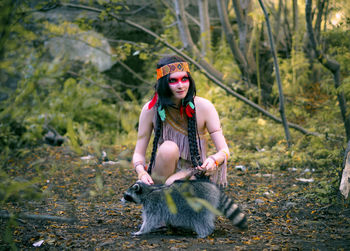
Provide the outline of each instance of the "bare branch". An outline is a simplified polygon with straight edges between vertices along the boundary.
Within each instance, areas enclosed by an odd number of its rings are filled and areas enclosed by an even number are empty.
[[[40,215],[28,214],[22,213],[18,215],[14,215],[9,213],[6,211],[1,211],[0,214],[0,218],[7,219],[11,218],[35,220],[40,221],[44,220],[47,221],[64,222],[68,222],[70,223],[78,221],[76,220],[78,219],[72,218],[60,217],[56,216],[44,215]]]
[[[225,0],[217,0],[217,5],[218,11],[220,18],[226,37],[228,43],[230,47],[232,53],[236,61],[236,62],[240,69],[242,75],[245,80],[249,81],[248,72],[248,66],[247,61],[244,55],[240,49],[238,48],[234,34],[232,29],[230,25],[227,13],[225,6]]]

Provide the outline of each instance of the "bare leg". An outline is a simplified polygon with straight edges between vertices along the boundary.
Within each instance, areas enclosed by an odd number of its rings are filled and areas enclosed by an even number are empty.
[[[169,177],[175,173],[178,160],[179,160],[179,149],[177,145],[177,144],[172,141],[164,141],[159,147],[156,158],[154,167],[152,170],[152,178],[155,183],[156,184],[160,184],[165,183],[165,182]]]

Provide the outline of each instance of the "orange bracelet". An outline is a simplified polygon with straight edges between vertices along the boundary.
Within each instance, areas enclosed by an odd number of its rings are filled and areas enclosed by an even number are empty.
[[[221,152],[223,152],[225,154],[226,158],[227,161],[228,159],[228,154],[225,150],[221,150]]]
[[[207,157],[210,158],[214,161],[214,162],[217,168],[219,165],[219,164],[217,160],[212,156]]]

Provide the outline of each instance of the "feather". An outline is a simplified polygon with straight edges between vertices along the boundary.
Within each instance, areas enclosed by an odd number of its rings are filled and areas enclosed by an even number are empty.
[[[188,117],[192,117],[193,116],[192,113],[193,115],[195,111],[194,110],[190,105],[187,105],[185,111]]]
[[[180,110],[180,114],[182,118],[183,116],[184,108],[182,104],[181,103]]]
[[[151,101],[148,106],[148,109],[152,109],[152,107],[156,104],[158,97],[158,95],[156,91]]]
[[[166,116],[165,111],[161,106],[161,104],[158,108],[158,113],[162,121],[165,121]]]

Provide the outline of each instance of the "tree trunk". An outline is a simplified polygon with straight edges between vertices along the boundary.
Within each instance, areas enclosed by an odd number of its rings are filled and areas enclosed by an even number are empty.
[[[184,46],[184,48],[188,50],[189,49],[193,47],[193,41],[190,32],[188,28],[188,24],[184,9],[184,4],[182,0],[174,0],[175,9],[176,13],[177,23],[179,29],[181,40]]]
[[[200,21],[200,26],[201,36],[200,34],[201,40],[201,52],[203,56],[205,56],[210,55],[211,47],[211,41],[210,22],[208,8],[208,0],[198,0],[199,15]]]
[[[235,37],[232,29],[230,25],[225,4],[225,0],[217,0],[218,13],[219,13],[220,18],[225,34],[226,38],[232,53],[237,64],[241,72],[242,76],[244,80],[250,82],[249,79],[248,65],[246,59],[244,55],[237,45]]]
[[[275,34],[274,38],[276,46],[278,47],[279,42],[280,34],[281,19],[282,12],[283,2],[282,0],[279,0],[278,9],[277,14],[275,20],[276,18],[275,24],[274,31],[275,29]]]
[[[292,34],[288,18],[288,7],[287,3],[288,1],[286,0],[284,7],[284,23],[283,27],[285,38],[285,53],[287,58],[291,57],[290,56],[290,53],[292,49]],[[277,43],[276,44],[277,46]]]
[[[321,28],[322,18],[324,13],[324,9],[326,1],[327,0],[318,0],[317,3],[317,9],[318,11],[316,19],[315,28],[314,27],[316,39],[318,41],[320,41]]]
[[[340,64],[336,61],[332,59],[329,59],[327,55],[326,55],[320,50],[318,46],[318,42],[315,37],[313,28],[312,27],[311,9],[312,5],[312,0],[306,0],[306,5],[305,9],[306,19],[307,32],[311,45],[316,57],[323,66],[330,70],[333,75],[333,77],[336,90],[341,86],[340,77]],[[338,91],[337,96],[341,114],[343,121],[345,129],[346,135],[348,142],[350,139],[350,119],[347,115],[347,111],[345,95],[344,95],[343,91]]]
[[[247,32],[247,24],[245,16],[243,12],[242,7],[240,3],[241,1],[236,0],[232,0],[233,7],[235,12],[237,24],[238,24],[239,43],[239,47],[241,51],[245,54],[246,54],[246,50]],[[222,8],[226,5],[222,4],[221,3],[222,9],[226,11],[226,8]],[[246,6],[247,4],[249,5],[250,0],[249,0],[245,2]]]
[[[289,148],[291,145],[291,143],[289,129],[288,123],[285,115],[284,102],[284,97],[282,88],[282,84],[280,78],[279,67],[276,54],[272,33],[269,20],[268,13],[267,13],[264,5],[261,0],[259,0],[259,2],[264,13],[266,21],[271,50],[274,62],[276,79],[278,85],[279,91],[279,110],[285,131],[286,140]]]
[[[298,29],[298,7],[297,0],[293,0],[292,5],[293,3],[293,8],[292,6],[293,10],[293,34],[295,37],[295,34]]]

